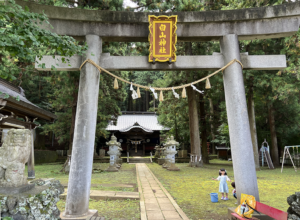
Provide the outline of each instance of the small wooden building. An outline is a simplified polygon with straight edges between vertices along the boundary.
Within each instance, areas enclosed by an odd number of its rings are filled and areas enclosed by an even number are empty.
[[[225,146],[217,146],[215,147],[217,151],[218,159],[223,159],[228,160],[231,154],[230,148]]]
[[[118,142],[121,142],[121,146],[124,152],[129,152],[129,156],[142,156],[149,155],[151,150],[153,153],[155,146],[160,144],[160,132],[164,130],[169,130],[158,123],[158,117],[156,113],[150,112],[122,112],[122,115],[118,117],[116,121],[112,120],[106,129],[108,131],[109,131],[117,137]]]
[[[56,119],[56,115],[39,107],[32,103],[27,99],[25,95],[25,91],[20,87],[18,87],[0,78],[0,127],[1,129],[10,128],[22,128],[33,129],[37,126],[33,122],[38,119],[49,120],[47,121],[52,121]]]
[[[20,87],[18,87],[0,78],[0,124],[1,146],[6,134],[9,129],[16,128],[21,128],[30,129],[32,132],[32,140],[34,140],[35,133],[34,130],[38,125],[34,122],[38,119],[52,121],[56,119],[56,115],[39,107],[32,103],[27,99],[25,95],[25,91]],[[34,141],[32,141],[32,151],[29,158],[28,165],[28,179],[35,179],[34,162]]]

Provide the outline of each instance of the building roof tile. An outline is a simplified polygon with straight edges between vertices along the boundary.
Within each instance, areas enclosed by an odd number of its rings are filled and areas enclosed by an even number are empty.
[[[168,128],[164,127],[158,123],[158,117],[155,113],[151,114],[136,113],[134,114],[125,114],[118,116],[116,125],[109,124],[106,129],[106,130],[111,131],[128,131],[132,129],[133,128],[140,127],[144,130],[150,131],[154,131],[169,130]]]

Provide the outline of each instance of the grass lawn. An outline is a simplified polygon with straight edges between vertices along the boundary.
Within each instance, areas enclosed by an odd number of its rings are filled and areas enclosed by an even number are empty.
[[[89,208],[98,210],[98,216],[105,217],[106,220],[118,220],[122,219],[131,220],[136,220],[140,219],[140,211],[139,200],[115,200],[105,201],[99,200],[101,201],[90,200],[89,204]],[[61,200],[57,203],[57,206],[61,212],[65,210],[65,200]]]
[[[219,203],[212,203],[210,197],[210,193],[218,191],[219,182],[210,179],[218,177],[218,170],[221,168],[226,168],[229,178],[234,181],[232,163],[227,161],[215,160],[210,160],[211,165],[206,165],[202,168],[195,168],[187,167],[187,164],[176,164],[182,171],[175,172],[167,171],[157,164],[147,164],[150,169],[169,192],[189,218],[194,220],[205,219],[211,219],[215,220],[220,219],[226,219],[228,207],[236,207],[235,200],[231,194],[232,188],[229,182],[228,183],[230,200],[226,201],[219,200]],[[266,204],[281,210],[285,211],[289,208],[286,200],[288,196],[300,190],[299,180],[300,176],[300,173],[296,173],[292,167],[284,167],[283,174],[279,168],[272,170],[265,168],[257,172],[258,182],[260,197],[260,201]]]
[[[109,172],[93,173],[92,176],[91,184],[97,185],[99,186],[93,189],[96,189],[110,191],[110,190],[105,189],[109,187],[101,187],[101,184],[137,184],[136,173],[136,169],[134,164],[128,164],[124,163],[120,171],[118,172]],[[54,178],[59,180],[63,184],[67,184],[69,175],[59,172],[62,168],[62,164],[44,164],[42,165],[35,165],[35,173],[36,179],[41,178]],[[104,170],[108,168],[109,164],[107,163],[94,163],[93,168]],[[123,190],[118,190],[121,191]]]
[[[131,219],[133,220],[140,219],[140,209],[138,200],[120,200],[100,201],[96,201],[91,199],[89,205],[89,209],[97,209],[100,216],[106,219]],[[102,184],[137,184],[136,169],[134,164],[127,164],[125,162],[119,172],[106,172],[96,173],[92,174],[92,178],[91,182],[92,186],[91,189],[101,190],[106,191],[134,191],[136,188],[110,187],[100,185]],[[36,165],[35,167],[36,179],[41,178],[54,178],[58,180],[63,184],[68,184],[68,175],[63,173],[58,172],[62,169],[62,164],[45,164],[43,165]],[[95,163],[93,168],[104,170],[110,165],[107,163]],[[61,212],[65,210],[65,200],[60,200],[57,205]]]

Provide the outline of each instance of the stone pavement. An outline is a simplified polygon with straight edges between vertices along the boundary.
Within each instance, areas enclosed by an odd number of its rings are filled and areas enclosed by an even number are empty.
[[[146,164],[140,163],[142,164],[136,164],[137,174],[140,196],[141,220],[182,220],[180,219],[188,220],[188,218],[180,208],[172,197],[162,185],[150,170]],[[170,172],[169,170],[165,172]]]

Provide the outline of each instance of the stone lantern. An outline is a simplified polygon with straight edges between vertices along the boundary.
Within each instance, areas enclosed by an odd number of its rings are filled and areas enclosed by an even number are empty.
[[[175,166],[175,156],[177,153],[176,148],[179,144],[179,143],[175,141],[173,136],[171,136],[170,140],[168,137],[168,141],[165,144],[165,149],[167,165],[164,167],[171,171],[177,171],[181,170],[179,168]]]
[[[107,154],[110,155],[110,163],[109,168],[105,171],[112,172],[117,172],[118,170],[118,168],[116,168],[121,166],[119,165],[118,167],[117,165],[117,161],[120,154],[119,148],[120,148],[121,143],[119,142],[117,142],[117,138],[113,135],[112,134],[111,139],[109,142],[105,142],[107,143],[105,144],[109,146],[109,152],[108,150]]]
[[[168,136],[167,141],[165,144],[162,144],[165,146],[161,149],[163,150],[164,162],[162,165],[163,168],[168,168],[169,166],[169,157],[170,155],[166,152],[168,152],[168,148],[166,147],[166,143],[167,143],[171,140],[170,139]]]
[[[164,157],[162,151],[163,153],[164,148],[161,147],[157,145],[155,148],[156,152],[155,153],[155,158],[157,158],[157,161],[159,165],[162,165],[165,161],[166,160],[162,157]]]

